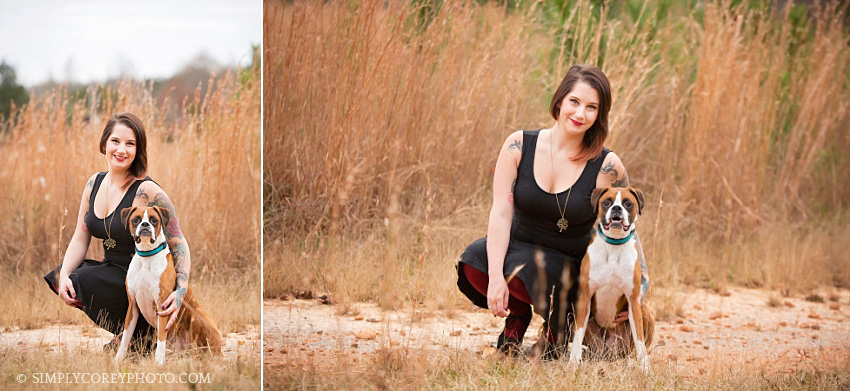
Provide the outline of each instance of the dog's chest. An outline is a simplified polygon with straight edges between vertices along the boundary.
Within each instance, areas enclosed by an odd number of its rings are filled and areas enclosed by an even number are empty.
[[[150,324],[154,325],[157,319],[156,308],[159,303],[160,287],[161,277],[167,266],[167,253],[162,253],[148,257],[134,256],[128,269],[127,278],[127,287],[129,292],[133,295],[141,313]]]
[[[622,292],[630,292],[634,287],[634,270],[637,259],[637,252],[634,245],[634,239],[621,245],[611,245],[596,237],[587,250],[590,263],[589,274],[589,287],[593,292],[603,287],[613,288]]]

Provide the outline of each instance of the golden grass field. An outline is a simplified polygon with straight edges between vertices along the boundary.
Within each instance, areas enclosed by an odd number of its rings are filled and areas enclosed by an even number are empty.
[[[4,125],[7,131],[0,134],[0,180],[2,187],[0,234],[0,278],[5,288],[0,293],[0,326],[3,342],[0,346],[0,362],[4,376],[1,388],[27,387],[33,383],[17,384],[14,373],[57,372],[154,372],[153,363],[128,361],[117,368],[110,363],[111,355],[100,353],[100,346],[112,339],[81,312],[68,307],[51,292],[41,276],[62,262],[64,252],[74,231],[81,193],[89,176],[108,168],[97,147],[105,122],[113,112],[130,111],[140,116],[146,128],[148,140],[148,174],[165,190],[175,207],[192,255],[190,284],[198,299],[231,343],[223,357],[176,358],[172,366],[159,372],[213,372],[210,384],[199,384],[200,389],[260,388],[260,332],[261,202],[260,61],[252,68],[212,76],[204,95],[199,87],[194,96],[176,104],[182,109],[176,118],[166,117],[169,102],[160,102],[152,97],[152,84],[126,79],[114,85],[89,87],[83,100],[75,100],[65,86],[33,98],[28,105],[18,109]],[[102,258],[101,240],[93,240],[86,258]],[[164,388],[185,388],[186,384],[164,384]],[[86,388],[85,384],[74,383],[69,387]]]
[[[692,288],[720,294],[737,287],[759,289],[776,298],[803,298],[818,290],[845,290],[850,282],[846,245],[850,171],[842,169],[850,162],[850,53],[843,9],[834,3],[810,7],[809,19],[792,5],[779,9],[708,1],[691,6],[650,0],[635,19],[591,1],[573,1],[561,19],[548,2],[532,2],[516,9],[448,0],[437,11],[391,2],[328,3],[266,1],[264,12],[264,294],[267,299],[296,296],[306,291],[332,296],[339,319],[355,314],[361,302],[373,303],[389,313],[411,311],[419,316],[466,316],[471,307],[456,288],[455,262],[467,244],[486,234],[492,171],[500,144],[513,130],[549,127],[548,101],[570,64],[596,64],[609,76],[614,94],[607,145],[624,160],[632,185],[644,190],[648,203],[639,225],[653,285],[648,297],[663,323],[689,316],[675,290]],[[370,368],[391,368],[384,372],[361,371],[343,355],[316,353],[294,367],[285,354],[266,364],[265,385],[275,389],[405,388],[514,389],[541,388],[780,388],[840,389],[848,386],[848,371],[806,367],[793,374],[761,374],[743,369],[693,377],[674,371],[624,384],[634,373],[600,364],[573,377],[559,367],[482,361],[471,351],[449,349],[426,357],[391,347],[363,358]],[[841,363],[840,355],[821,359]]]

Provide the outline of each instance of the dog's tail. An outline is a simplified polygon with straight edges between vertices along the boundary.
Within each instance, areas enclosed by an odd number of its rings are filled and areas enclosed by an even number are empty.
[[[189,316],[189,327],[193,338],[193,342],[196,346],[208,348],[212,353],[221,354],[221,348],[223,345],[223,338],[214,320],[198,305],[195,296],[190,292],[186,297],[184,305]]]

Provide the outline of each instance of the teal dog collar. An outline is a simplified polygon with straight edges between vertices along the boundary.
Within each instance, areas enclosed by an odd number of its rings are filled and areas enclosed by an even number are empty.
[[[137,249],[134,251],[139,255],[145,257],[147,257],[155,255],[167,248],[167,246],[166,242],[163,242],[162,244],[158,246],[154,249],[150,251],[141,251]]]
[[[616,239],[608,237],[604,234],[601,228],[601,225],[598,225],[597,228],[599,234],[607,243],[616,245],[620,245],[625,243],[629,241],[633,236],[637,229],[633,229],[630,234],[626,237],[621,239]]]

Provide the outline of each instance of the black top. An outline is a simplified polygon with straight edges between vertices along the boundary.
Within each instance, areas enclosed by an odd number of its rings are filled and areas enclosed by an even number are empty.
[[[517,177],[514,190],[514,214],[511,232],[511,239],[526,242],[553,249],[578,259],[582,258],[590,239],[591,230],[596,219],[590,199],[592,192],[596,186],[597,177],[605,158],[610,151],[604,147],[599,157],[588,161],[579,177],[571,188],[557,194],[562,209],[566,206],[565,216],[570,226],[561,233],[557,223],[561,216],[554,194],[542,190],[534,177],[534,160],[538,138],[539,130],[523,131],[523,147],[521,160],[517,169]]]
[[[84,221],[91,235],[99,239],[105,240],[110,237],[116,241],[116,245],[113,249],[109,250],[104,246],[104,252],[105,260],[121,264],[128,265],[132,259],[135,249],[135,245],[131,234],[121,222],[121,210],[132,206],[135,193],[142,182],[151,180],[148,176],[143,180],[137,180],[129,187],[124,196],[116,208],[108,215],[103,219],[98,218],[94,212],[94,201],[99,188],[107,172],[98,173],[90,196],[89,205],[89,209],[84,218]]]

